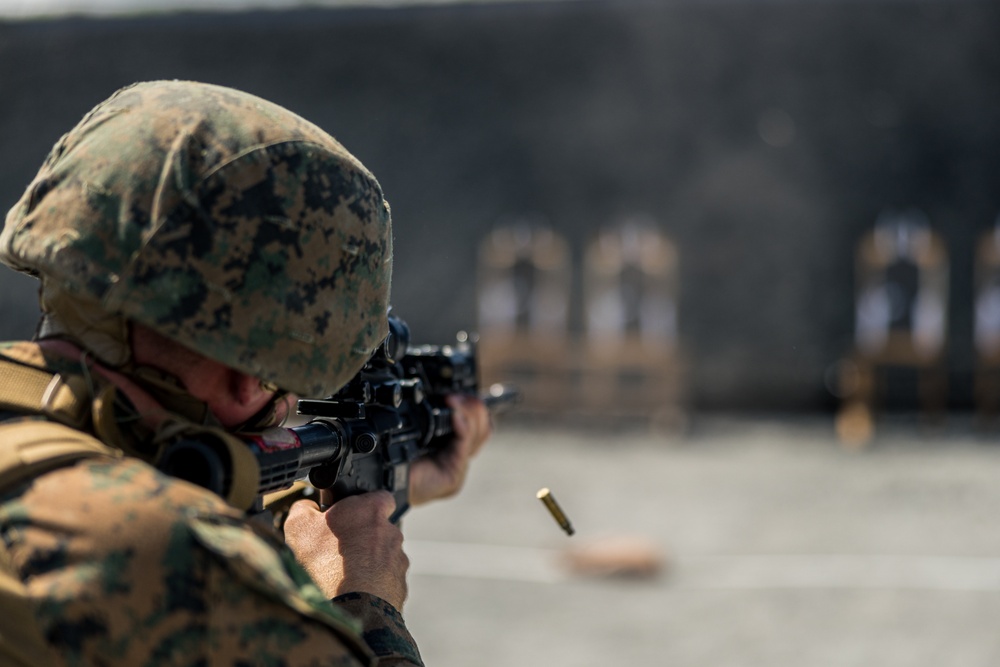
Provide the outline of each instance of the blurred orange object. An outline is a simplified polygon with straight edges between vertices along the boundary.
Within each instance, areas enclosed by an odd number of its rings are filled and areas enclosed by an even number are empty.
[[[666,568],[666,557],[662,550],[649,539],[636,536],[619,536],[594,540],[568,548],[563,553],[562,563],[572,574],[586,576],[603,577],[650,578],[661,574]]]

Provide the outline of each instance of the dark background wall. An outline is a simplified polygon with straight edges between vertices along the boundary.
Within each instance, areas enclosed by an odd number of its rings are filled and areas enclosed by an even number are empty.
[[[943,235],[953,256],[950,359],[954,404],[967,403],[972,362],[971,261],[975,239],[1000,213],[1000,4],[991,2],[851,2],[725,3],[588,2],[210,14],[0,23],[0,203],[13,204],[58,136],[116,88],[141,79],[189,78],[238,87],[281,103],[328,129],[377,174],[393,206],[397,254],[394,302],[421,342],[445,342],[459,328],[475,327],[474,247],[499,219],[537,211],[570,239],[578,258],[590,233],[617,216],[639,212],[654,215],[682,252],[681,331],[690,359],[690,392],[696,408],[827,409],[831,404],[823,373],[850,345],[852,326],[853,245],[885,206],[919,206]],[[33,282],[0,268],[0,339],[30,335],[35,317]]]

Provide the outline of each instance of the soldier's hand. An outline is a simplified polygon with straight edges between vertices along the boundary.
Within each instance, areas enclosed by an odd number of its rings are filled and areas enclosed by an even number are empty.
[[[484,402],[475,396],[449,395],[446,400],[453,411],[453,427],[455,436],[451,444],[430,456],[419,459],[410,466],[410,501],[412,505],[418,505],[435,499],[448,497],[457,493],[463,486],[471,460],[479,451],[492,434],[492,424],[489,411]]]
[[[335,503],[325,511],[321,511],[315,501],[301,500],[292,505],[284,525],[285,541],[325,595],[330,598],[350,592],[366,592],[382,598],[401,611],[407,595],[406,574],[410,563],[402,548],[403,536],[399,528],[388,520],[395,509],[395,501],[389,492],[380,491],[348,497]]]

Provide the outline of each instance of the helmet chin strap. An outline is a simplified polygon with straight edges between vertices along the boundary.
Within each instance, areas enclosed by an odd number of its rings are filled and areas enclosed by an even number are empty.
[[[43,316],[36,338],[59,338],[68,340],[85,350],[100,363],[132,379],[148,392],[166,409],[182,416],[197,424],[217,426],[218,422],[208,409],[207,404],[191,396],[175,377],[156,368],[135,365],[131,348],[129,323],[123,316],[110,314],[97,303],[71,295],[51,284],[43,283],[41,298]],[[229,430],[234,432],[259,430],[278,425],[275,418],[278,402],[285,399],[288,392],[279,390],[270,401],[254,415],[235,428]]]
[[[191,396],[175,377],[156,368],[135,365],[132,353],[130,327],[127,319],[120,315],[110,314],[95,302],[72,295],[44,281],[40,299],[43,315],[36,336],[39,340],[55,338],[67,340],[84,350],[97,362],[133,380],[165,408],[197,424],[217,426],[217,422],[205,403]]]
[[[37,339],[62,338],[72,341],[106,366],[121,369],[131,362],[131,347],[129,341],[129,328],[127,320],[119,315],[110,314],[96,302],[68,293],[44,279],[40,295],[40,305],[43,313],[36,335]]]

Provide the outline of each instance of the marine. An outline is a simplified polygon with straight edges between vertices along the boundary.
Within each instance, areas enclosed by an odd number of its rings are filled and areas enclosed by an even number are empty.
[[[293,506],[281,532],[249,517],[258,489],[256,462],[238,436],[283,423],[298,396],[329,397],[357,373],[386,335],[393,252],[390,208],[374,175],[327,132],[278,105],[234,89],[188,81],[154,81],[123,88],[95,108],[58,141],[18,203],[9,211],[0,239],[0,260],[39,279],[42,317],[34,340],[0,343],[0,665],[421,665],[420,653],[402,618],[408,562],[399,528],[388,521],[396,503],[387,492],[366,493],[326,506],[304,499]],[[491,433],[488,411],[476,398],[453,396],[456,439],[439,456],[414,463],[410,483],[413,504],[453,495],[461,488],[470,462]],[[156,469],[164,448],[181,438],[220,448],[230,465],[226,498]]]

